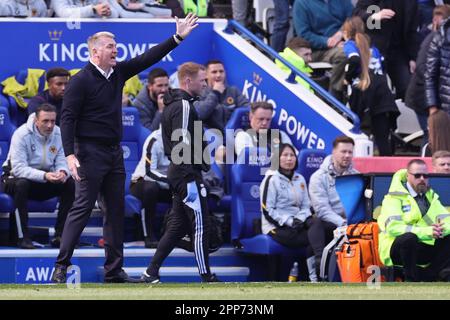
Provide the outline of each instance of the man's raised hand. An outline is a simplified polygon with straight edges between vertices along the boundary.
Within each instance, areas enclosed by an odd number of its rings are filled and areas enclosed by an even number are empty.
[[[176,33],[184,39],[190,34],[192,30],[196,28],[198,25],[197,20],[198,22],[198,18],[195,14],[191,13],[187,13],[189,14],[183,19],[179,19],[179,18],[175,16],[176,24]]]

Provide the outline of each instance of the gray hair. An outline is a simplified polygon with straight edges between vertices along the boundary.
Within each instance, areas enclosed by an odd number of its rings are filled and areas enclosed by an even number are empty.
[[[87,41],[90,55],[92,56],[92,52],[93,48],[97,47],[99,43],[99,39],[102,37],[107,37],[113,39],[115,39],[115,35],[113,33],[105,31],[100,31],[102,32],[98,32],[89,37]]]

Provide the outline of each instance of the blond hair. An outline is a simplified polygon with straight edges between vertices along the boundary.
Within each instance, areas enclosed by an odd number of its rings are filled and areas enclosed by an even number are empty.
[[[178,72],[178,79],[180,84],[187,78],[195,78],[200,70],[206,70],[206,68],[202,65],[192,62],[186,62],[179,67]]]
[[[439,150],[435,152],[434,152],[432,156],[432,161],[433,165],[435,164],[437,159],[442,158],[449,158],[450,156],[450,151],[444,150]]]
[[[115,39],[115,35],[113,33],[105,31],[100,31],[102,32],[98,32],[89,37],[87,41],[89,52],[92,57],[93,53],[92,51],[93,49],[98,47],[100,38],[105,37],[113,39]]]

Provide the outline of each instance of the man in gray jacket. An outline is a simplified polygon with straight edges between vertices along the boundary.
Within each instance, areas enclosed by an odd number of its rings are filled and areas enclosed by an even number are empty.
[[[141,124],[148,129],[153,131],[158,129],[160,125],[162,112],[164,108],[163,97],[168,90],[169,86],[169,77],[166,71],[160,68],[154,68],[149,72],[147,86],[141,89],[141,90],[132,103],[132,105],[138,109],[140,117]]]
[[[35,113],[30,115],[27,122],[17,129],[12,136],[11,144],[7,160],[3,166],[2,185],[4,192],[10,194],[14,199],[14,204],[17,209],[15,216],[17,222],[18,246],[25,249],[33,249],[34,247],[29,237],[28,226],[28,212],[27,203],[28,199],[37,200],[46,200],[56,196],[60,196],[59,208],[55,228],[55,238],[52,242],[52,246],[58,246],[67,214],[72,205],[74,198],[74,181],[70,176],[63,150],[60,129],[55,125],[56,117],[56,110],[54,106],[44,103],[37,108]]]
[[[55,13],[56,17],[75,18],[118,18],[119,14],[111,5],[108,0],[52,0],[52,7]]]
[[[321,166],[310,178],[309,190],[311,203],[314,210],[318,218],[325,222],[324,226],[328,229],[339,227],[347,224],[345,211],[335,187],[335,180],[337,176],[360,173],[357,170],[353,169],[352,164],[354,141],[352,138],[345,136],[339,136],[333,142],[333,149],[332,154],[325,158]]]
[[[249,103],[248,99],[242,95],[241,91],[236,87],[226,85],[226,74],[223,63],[218,60],[211,60],[206,64],[207,80],[208,86],[201,96],[199,101],[194,103],[199,119],[203,121],[205,126],[223,131],[234,110],[239,107],[248,107]]]

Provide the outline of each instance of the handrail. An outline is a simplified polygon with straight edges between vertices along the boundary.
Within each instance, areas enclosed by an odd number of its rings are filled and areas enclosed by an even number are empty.
[[[287,60],[280,56],[277,52],[267,45],[250,31],[234,20],[229,20],[224,32],[229,34],[233,34],[233,29],[236,29],[247,36],[247,37],[261,49],[270,55],[274,59],[278,59],[288,67],[291,71],[289,77],[285,80],[290,83],[296,83],[295,78],[297,76],[301,77],[306,82],[328,102],[334,107],[349,117],[353,123],[353,127],[350,131],[357,134],[361,133],[360,126],[360,120],[358,116],[334,97],[327,91],[320,86],[299,70]]]

